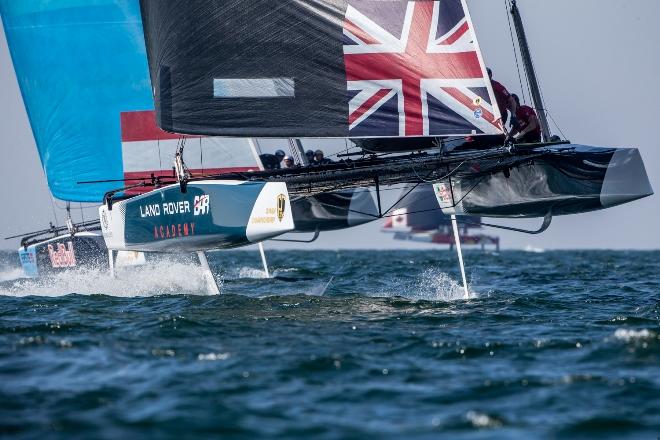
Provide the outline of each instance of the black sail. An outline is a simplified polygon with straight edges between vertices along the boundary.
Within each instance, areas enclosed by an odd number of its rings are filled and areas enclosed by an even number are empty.
[[[165,130],[183,133],[198,133],[237,136],[245,135],[248,129],[253,136],[285,137],[302,125],[311,136],[345,137],[348,131],[344,120],[348,109],[345,97],[346,83],[342,67],[336,64],[342,60],[342,21],[347,2],[340,0],[310,3],[311,10],[294,1],[253,0],[249,1],[142,0],[141,5],[152,81],[160,126]],[[295,78],[295,97],[287,96],[287,90],[281,91],[284,96],[215,98],[212,79],[236,79]]]
[[[412,2],[405,0],[195,0],[141,0],[141,9],[158,121],[161,128],[178,133],[254,137],[407,137],[501,133],[501,121],[483,65],[464,0]]]

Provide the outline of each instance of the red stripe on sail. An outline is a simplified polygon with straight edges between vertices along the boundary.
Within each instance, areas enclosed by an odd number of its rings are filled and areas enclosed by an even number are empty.
[[[377,40],[349,20],[347,18],[344,22],[344,29],[348,31],[363,42],[367,44],[380,44],[380,41]]]
[[[385,96],[390,92],[386,89],[381,89],[367,100],[349,116],[349,124],[353,124],[357,120],[365,113],[370,109]]]
[[[465,21],[462,26],[461,26],[451,35],[446,39],[439,43],[441,45],[449,45],[453,44],[461,38],[469,29],[469,25],[467,21]]]
[[[155,111],[151,110],[147,111],[139,111],[123,112],[120,114],[121,130],[121,138],[122,142],[146,141],[167,140],[177,140],[183,137],[190,138],[199,136],[188,136],[167,132],[159,128],[156,123]]]

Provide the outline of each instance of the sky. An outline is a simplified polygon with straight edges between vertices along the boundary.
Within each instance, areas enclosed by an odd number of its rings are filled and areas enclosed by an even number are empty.
[[[660,52],[657,48],[660,32],[656,22],[660,15],[660,0],[554,0],[550,2],[534,0],[518,0],[546,104],[554,121],[568,139],[580,144],[614,147],[636,147],[641,150],[653,188],[660,188],[660,143],[654,131],[660,120]],[[49,221],[63,223],[63,202],[51,200],[17,84],[3,31],[0,36],[0,132],[5,133],[1,142],[0,175],[3,179],[0,191],[0,238],[47,227]],[[660,206],[655,196],[625,205],[592,213],[555,218],[550,229],[540,236],[534,236],[489,229],[486,233],[500,236],[503,248],[575,249],[579,248],[660,249]],[[495,78],[520,95],[521,89],[503,0],[467,0],[486,64],[493,69]],[[306,249],[333,248],[426,248],[435,246],[396,241],[381,232],[382,220],[356,228],[324,234],[313,244],[294,246]],[[540,224],[540,220],[498,220],[499,223],[532,229]],[[82,211],[74,210],[74,220],[96,216],[96,207],[89,206]],[[16,248],[19,240],[0,240],[0,249]],[[268,242],[266,247],[270,249],[292,247],[288,244]]]

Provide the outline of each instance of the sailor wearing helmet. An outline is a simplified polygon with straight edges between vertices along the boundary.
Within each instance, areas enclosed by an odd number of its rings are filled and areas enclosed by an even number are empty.
[[[333,162],[329,159],[324,157],[324,153],[322,150],[318,149],[314,152],[313,164],[318,165],[322,165],[331,163]]]
[[[290,156],[285,156],[283,161],[283,165],[282,168],[295,168],[299,166],[298,164],[295,164],[294,159]]]

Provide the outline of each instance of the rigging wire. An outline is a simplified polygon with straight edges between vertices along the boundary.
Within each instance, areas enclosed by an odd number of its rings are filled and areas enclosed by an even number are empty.
[[[378,218],[388,218],[396,216],[397,214],[393,212],[389,214],[389,211],[395,207],[401,200],[407,196],[404,196],[396,203],[384,214],[380,216],[375,215],[355,210],[349,209],[348,208],[348,212],[364,215],[369,217]],[[461,203],[468,195],[472,193],[477,186],[482,182],[484,178],[482,177],[467,191],[463,195],[458,201],[456,201],[452,207],[454,207]],[[422,210],[410,212],[406,213],[409,215],[419,214],[423,213],[440,211],[444,209],[439,206],[437,208],[433,208]],[[317,200],[317,202],[322,206],[333,207],[335,206],[330,204],[321,202]],[[401,208],[405,208],[411,205],[406,205]]]
[[[160,146],[160,136],[157,140],[157,146],[159,154],[159,169],[163,170],[162,163],[161,153]]]
[[[523,94],[523,102],[527,101],[523,84],[518,57],[517,47],[516,47],[511,21],[510,12],[510,4],[509,0],[504,0],[505,9],[505,13],[507,17],[509,28],[512,46],[516,64],[516,68],[519,80],[522,96]]]
[[[200,136],[199,140],[200,146],[200,162],[202,170],[202,172],[204,172],[205,166],[204,164],[203,153],[202,139]]]
[[[566,136],[561,128],[555,120],[552,115],[549,111],[546,111],[546,113],[551,120],[562,136],[562,139],[568,139],[568,137]]]
[[[56,213],[55,206],[55,202],[53,197],[52,194],[50,195],[51,205],[52,209],[55,220],[55,225],[59,227],[59,221]]]
[[[54,199],[54,203],[56,208],[59,210],[66,210],[65,206],[61,206],[58,202],[57,199]],[[91,206],[83,206],[82,209],[89,210],[94,210],[98,209],[98,205],[93,205]],[[125,180],[120,180],[123,181]]]

